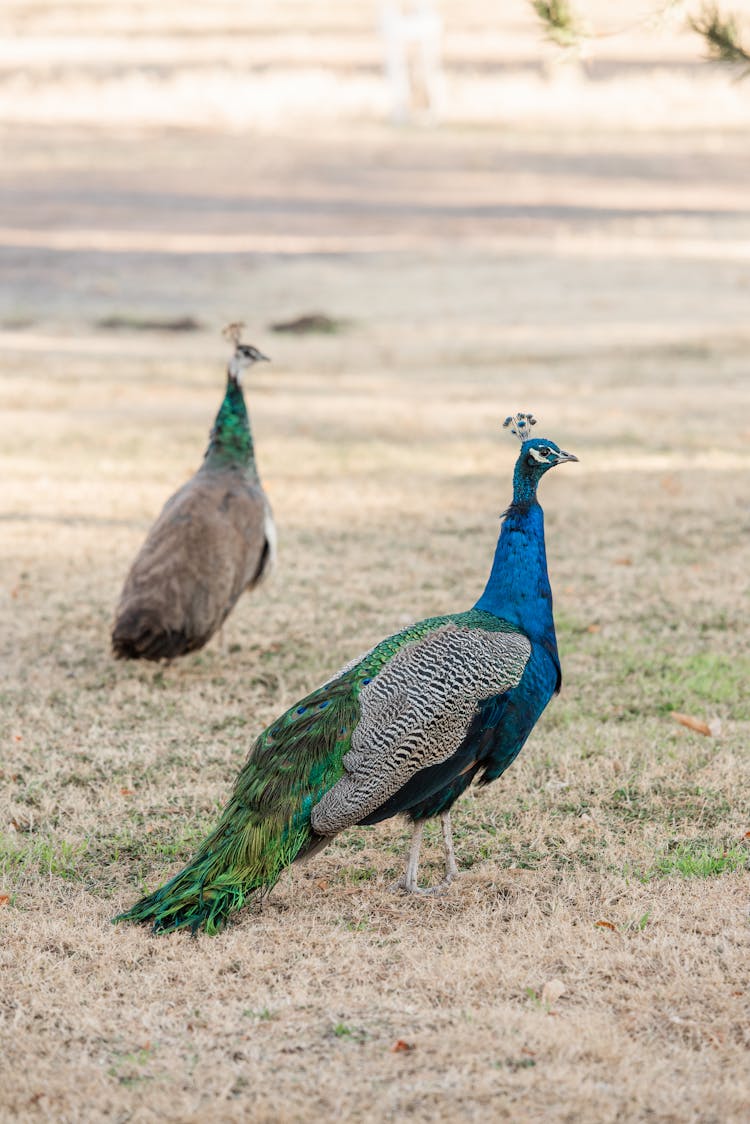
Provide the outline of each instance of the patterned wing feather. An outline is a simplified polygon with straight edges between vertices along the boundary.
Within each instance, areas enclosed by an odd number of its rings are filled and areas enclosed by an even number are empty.
[[[360,717],[352,736],[351,748],[343,759],[344,774],[313,808],[311,820],[315,832],[327,836],[367,819],[381,818],[373,814],[406,786],[413,786],[416,775],[449,761],[463,743],[480,702],[512,690],[520,681],[532,650],[529,640],[518,632],[462,626],[456,621],[449,621],[416,642],[404,646],[360,692]],[[465,766],[463,760],[455,761],[456,773]]]

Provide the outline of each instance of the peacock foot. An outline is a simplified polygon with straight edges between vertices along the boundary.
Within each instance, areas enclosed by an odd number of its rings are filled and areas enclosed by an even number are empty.
[[[391,884],[391,889],[395,892],[399,892],[410,893],[425,896],[441,896],[445,894],[455,879],[458,872],[447,873],[441,881],[433,886],[426,887],[418,885],[417,880],[412,881],[408,880],[406,874]]]
[[[393,890],[416,894],[437,896],[445,893],[459,873],[455,858],[451,829],[450,812],[441,813],[441,822],[445,852],[445,877],[433,887],[419,887],[417,880],[418,862],[423,830],[422,821],[415,823],[405,874],[391,886]]]

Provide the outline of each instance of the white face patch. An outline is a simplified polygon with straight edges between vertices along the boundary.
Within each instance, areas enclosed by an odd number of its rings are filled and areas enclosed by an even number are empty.
[[[528,449],[530,454],[539,464],[548,464],[547,458],[542,456],[537,449],[533,448]]]
[[[242,345],[235,350],[235,353],[228,363],[228,373],[239,385],[241,382],[241,372],[260,360],[267,359],[258,350],[250,345]]]

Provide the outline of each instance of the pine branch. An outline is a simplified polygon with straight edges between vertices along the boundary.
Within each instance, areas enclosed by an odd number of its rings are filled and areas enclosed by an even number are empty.
[[[545,24],[547,37],[553,42],[562,47],[567,48],[577,46],[583,36],[583,30],[578,19],[567,0],[530,0],[531,4],[540,20]]]
[[[717,5],[705,5],[697,19],[691,19],[690,24],[693,30],[705,39],[711,59],[731,64],[750,64],[750,51],[743,45],[736,19],[733,15],[723,16]],[[747,68],[741,77],[745,77],[750,72]]]

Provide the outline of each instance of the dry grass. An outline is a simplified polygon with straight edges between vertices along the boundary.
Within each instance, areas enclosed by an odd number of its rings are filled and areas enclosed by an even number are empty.
[[[0,230],[0,265],[12,284],[0,298],[1,556],[0,966],[0,1118],[26,1121],[443,1120],[733,1122],[747,1119],[750,973],[748,688],[748,289],[745,137],[728,133],[692,134],[683,121],[680,134],[449,131],[395,134],[379,128],[276,137],[7,130],[0,186],[7,191],[9,231]],[[498,422],[521,407],[582,461],[546,478],[542,492],[565,682],[517,763],[498,784],[460,800],[454,815],[462,877],[444,899],[411,901],[390,892],[409,834],[401,821],[348,832],[316,859],[286,875],[259,914],[248,909],[217,939],[160,938],[108,919],[178,868],[214,820],[257,729],[348,657],[413,618],[468,607],[484,585],[515,452]],[[107,633],[124,572],[163,499],[197,465],[222,388],[220,324],[241,314],[275,364],[252,374],[249,394],[260,464],[280,530],[280,567],[273,581],[236,608],[225,641],[166,669],[113,664]],[[319,309],[344,323],[340,333],[313,337],[270,336],[266,325]],[[91,329],[111,317],[130,324],[191,316],[207,329],[183,335]],[[703,738],[672,721],[672,710],[723,721],[721,738]],[[426,845],[424,875],[437,877],[442,852],[434,829]],[[284,256],[248,255],[277,237]],[[235,175],[250,150],[253,176]]]
[[[154,358],[150,364],[90,356],[53,361],[36,376],[29,410],[26,355],[6,380],[5,554],[2,813],[5,906],[3,912],[4,1104],[22,1119],[235,1119],[384,1118],[741,1120],[747,1100],[748,895],[744,835],[748,829],[746,496],[744,440],[722,424],[696,424],[706,357],[680,357],[682,396],[658,435],[606,405],[623,372],[658,412],[662,393],[647,362],[601,353],[572,409],[565,388],[581,361],[562,365],[557,395],[534,356],[503,359],[503,403],[538,406],[550,433],[581,455],[581,463],[544,482],[548,537],[566,682],[516,766],[493,788],[461,800],[455,816],[463,877],[444,901],[407,901],[387,889],[401,863],[408,832],[400,822],[347,833],[323,855],[284,879],[259,916],[248,912],[216,940],[156,939],[138,929],[111,929],[108,918],[177,867],[213,820],[256,729],[339,662],[405,620],[470,604],[485,576],[514,451],[498,432],[495,377],[483,367],[465,384],[434,348],[405,376],[331,372],[340,343],[324,340],[312,371],[306,341],[284,340],[286,370],[254,376],[253,409],[261,461],[283,535],[280,571],[264,592],[241,603],[228,628],[228,652],[211,648],[166,670],[111,663],[106,628],[122,574],[161,498],[195,462],[220,383],[204,360]],[[738,357],[711,344],[712,393],[722,416],[747,406]],[[724,719],[722,739],[702,739],[670,721],[673,709]],[[553,978],[566,990],[550,1009],[540,991]],[[441,853],[434,836],[425,871],[435,876]],[[372,337],[346,344],[369,362]]]

